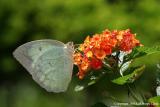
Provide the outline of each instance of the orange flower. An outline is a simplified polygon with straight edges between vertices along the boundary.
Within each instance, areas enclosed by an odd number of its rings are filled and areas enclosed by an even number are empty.
[[[123,38],[124,31],[122,31],[118,32],[118,34],[116,36],[117,41],[119,41],[120,42]]]
[[[110,55],[112,52],[112,47],[107,44],[104,42],[102,43],[101,44],[101,49],[107,54],[105,55]]]
[[[90,66],[90,62],[88,58],[83,58],[81,64],[80,65],[81,69],[85,72],[87,72]]]
[[[92,58],[93,56],[93,52],[92,51],[88,51],[86,54],[86,55],[88,58]]]
[[[129,29],[128,29],[124,31],[123,31],[122,35],[123,33],[123,38],[120,42],[120,47],[119,45],[120,49],[120,50],[125,51],[131,51],[134,47],[139,46],[140,46],[140,44],[139,39],[138,41],[135,37],[136,35],[131,33]]]
[[[82,58],[82,57],[81,53],[75,53],[73,57],[74,57],[74,64],[77,65],[81,64]]]
[[[89,72],[90,68],[97,70],[102,68],[103,64],[102,61],[104,58],[109,56],[114,52],[120,51],[131,52],[132,49],[137,46],[141,46],[140,42],[136,39],[136,35],[131,33],[131,32],[129,29],[125,30],[119,30],[121,31],[116,30],[110,31],[107,29],[100,34],[96,34],[91,37],[89,36],[87,36],[83,43],[78,47],[78,53],[77,50],[74,54],[74,64],[78,66],[79,71],[78,74],[77,74],[80,79],[83,79],[85,75]],[[115,61],[110,60],[108,64],[112,65],[117,62]]]
[[[92,68],[96,70],[103,68],[102,67],[102,61],[96,58],[92,58],[91,63],[91,68]]]
[[[101,49],[96,48],[92,50],[94,51],[93,52],[96,57],[96,58],[100,59],[104,59],[106,56],[107,55],[105,51]]]
[[[108,30],[110,29],[105,29],[103,32],[104,36],[106,34],[110,34],[112,33]]]
[[[85,75],[84,71],[82,70],[81,69],[78,65],[79,73],[78,71],[77,76],[80,78],[78,79],[83,79]]]
[[[101,35],[97,34],[95,35],[91,38],[91,46],[94,48],[100,48],[101,39]]]
[[[80,51],[84,51],[89,45],[90,47],[90,36],[87,36],[85,39],[84,43],[82,44],[80,44],[79,49]]]
[[[90,67],[90,61],[86,58],[82,58],[82,60],[80,64],[78,66],[79,71],[77,75],[80,79],[84,79],[83,78],[88,71],[89,71]]]

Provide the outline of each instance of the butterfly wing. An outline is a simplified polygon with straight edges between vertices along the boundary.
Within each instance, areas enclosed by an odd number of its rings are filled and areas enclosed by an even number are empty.
[[[33,41],[25,44],[19,47],[15,50],[13,54],[16,59],[27,69],[32,76],[35,81],[42,87],[46,89],[47,91],[52,92],[62,92],[66,91],[69,84],[71,80],[73,67],[73,58],[72,56],[74,48],[70,46],[67,46],[69,45],[55,40],[36,40],[38,41]]]

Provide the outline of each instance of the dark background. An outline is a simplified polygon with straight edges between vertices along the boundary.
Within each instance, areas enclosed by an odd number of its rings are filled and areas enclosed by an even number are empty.
[[[112,84],[105,81],[101,81],[85,90],[81,92],[74,92],[73,88],[76,83],[76,78],[74,75],[71,85],[66,93],[56,94],[52,93],[48,93],[43,89],[38,86],[32,79],[28,72],[13,58],[12,53],[16,48],[24,43],[35,40],[40,39],[55,39],[64,42],[72,41],[77,44],[82,42],[87,35],[91,35],[95,33],[99,33],[107,28],[111,30],[116,29],[120,30],[130,28],[132,32],[137,33],[137,38],[146,46],[152,46],[160,43],[160,0],[91,0],[32,0],[0,0],[0,70],[0,107],[87,107],[99,101],[104,101],[102,102],[109,103],[103,93],[104,89],[109,90],[109,93],[116,96],[120,99],[127,100],[126,91],[123,87]],[[154,54],[140,59],[134,64],[140,64],[145,63],[147,67],[143,76],[136,83],[137,87],[148,97],[155,96],[156,63],[160,63],[160,54]]]

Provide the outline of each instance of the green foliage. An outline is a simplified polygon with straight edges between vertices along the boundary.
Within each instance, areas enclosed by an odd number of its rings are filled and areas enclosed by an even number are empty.
[[[137,58],[144,57],[142,56],[148,55],[155,54],[153,53],[158,53],[159,52],[160,54],[160,46],[156,45],[158,46],[149,47],[143,46],[133,49],[133,50],[129,55],[125,56],[124,60],[127,61]]]
[[[94,105],[90,107],[109,107],[105,105],[106,104],[101,103],[97,103]]]
[[[152,105],[153,103],[156,107],[160,107],[160,96],[155,96],[157,97],[153,97],[148,100]]]
[[[127,83],[133,83],[137,78],[138,80],[138,78],[143,72],[145,68],[145,65],[141,65],[143,66],[133,68],[133,69],[132,73],[129,74],[118,78],[111,81],[114,83],[118,84],[119,85],[123,85]]]
[[[97,81],[103,77],[104,75],[105,77],[106,71],[105,72],[101,70],[102,71],[97,71],[99,72],[95,71],[91,72],[83,79],[78,81],[77,84],[79,84],[75,86],[74,90],[78,92],[79,91],[81,91],[92,85],[95,85],[93,84],[97,83]]]
[[[5,107],[9,106],[14,107],[30,106],[39,107],[43,106],[48,107],[54,107],[52,106],[61,107],[68,107],[73,106],[73,103],[77,107],[87,107],[88,103],[90,103],[97,99],[102,94],[98,94],[95,98],[93,95],[97,93],[97,88],[93,89],[94,93],[92,93],[92,96],[88,93],[84,93],[79,96],[73,94],[73,92],[65,95],[65,99],[63,95],[57,100],[57,96],[54,94],[42,92],[43,93],[30,93],[27,87],[36,87],[33,92],[42,91],[42,89],[34,84],[34,83],[27,85],[23,88],[13,89],[20,86],[16,82],[22,82],[19,84],[21,85],[26,84],[21,80],[25,79],[25,81],[32,81],[30,75],[27,75],[26,71],[13,59],[12,54],[13,50],[18,46],[26,42],[39,39],[55,39],[60,40],[64,42],[72,41],[77,44],[77,43],[81,43],[84,38],[88,35],[104,30],[105,28],[114,29],[123,29],[130,28],[133,32],[137,33],[137,36],[140,40],[144,46],[151,46],[156,43],[159,42],[160,38],[159,33],[160,35],[160,19],[159,17],[160,11],[159,0],[93,0],[83,0],[47,0],[43,1],[35,0],[28,0],[24,1],[20,0],[0,0],[0,46],[1,52],[0,59],[0,69],[1,67],[0,76],[0,106]],[[159,59],[159,55],[144,59],[143,62],[144,63],[150,62],[149,58],[156,61],[152,62],[152,66],[147,66],[149,73],[154,72],[154,65]],[[149,85],[147,82],[145,89],[147,91],[151,90],[153,84]],[[154,80],[148,77],[149,74],[146,77],[149,82]],[[107,88],[112,86],[106,83]],[[85,96],[89,96],[88,100],[83,97]],[[115,93],[115,91],[111,89],[111,93]],[[141,81],[143,84],[147,81]],[[122,88],[118,87],[119,91]]]

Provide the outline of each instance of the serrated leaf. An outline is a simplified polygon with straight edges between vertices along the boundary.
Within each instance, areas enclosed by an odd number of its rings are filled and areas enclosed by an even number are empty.
[[[128,81],[132,76],[133,78],[133,74],[128,74],[128,75],[121,77],[120,77],[116,79],[112,80],[112,82],[118,84],[119,85],[123,85],[128,82]]]
[[[160,96],[155,96],[157,97],[153,97],[148,100],[148,102],[149,102],[153,104],[157,107],[160,107]]]
[[[143,65],[138,68],[134,70],[133,75],[133,79],[135,80],[141,76],[145,69],[145,65]]]
[[[133,83],[138,77],[139,79],[140,74],[141,76],[145,68],[145,65],[143,65],[139,67],[137,69],[137,66],[135,70],[134,68],[134,71],[130,74],[120,77],[116,79],[112,80],[112,82],[119,85],[123,85],[127,83]]]
[[[141,46],[141,47],[134,48],[130,54],[125,56],[125,60],[128,61],[132,59],[143,57],[143,56],[153,54],[159,52],[160,52],[160,46],[156,46],[150,47]]]
[[[149,47],[145,47],[143,46],[136,49],[140,52],[144,52],[148,55],[158,52],[160,52],[160,46]]]

